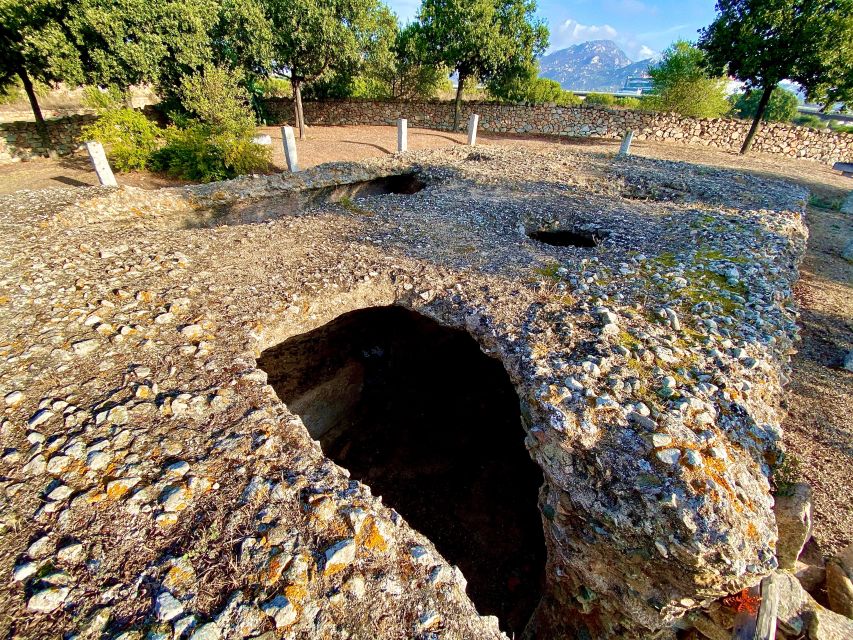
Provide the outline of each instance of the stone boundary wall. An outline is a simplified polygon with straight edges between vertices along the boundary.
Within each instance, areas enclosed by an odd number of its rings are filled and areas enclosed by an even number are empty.
[[[684,143],[737,151],[749,130],[749,122],[726,119],[698,119],[682,117],[675,114],[588,107],[528,106],[469,102],[463,106],[463,127],[470,113],[480,114],[480,129],[484,132],[587,137],[621,138],[627,129],[635,130],[635,139]],[[339,101],[305,102],[306,123],[320,125],[393,125],[398,118],[407,117],[410,126],[447,130],[452,128],[453,106],[452,102],[409,102],[343,100]],[[835,133],[776,123],[762,125],[754,141],[753,149],[762,152],[804,158],[828,164],[838,161],[853,161],[853,134]],[[271,121],[284,123],[293,119],[292,102],[288,99],[269,99],[266,104]]]
[[[749,122],[724,119],[692,119],[673,114],[585,107],[529,106],[469,102],[463,106],[463,127],[470,113],[480,114],[480,129],[485,132],[583,137],[621,138],[627,129],[635,130],[635,139],[693,144],[733,151],[738,151],[749,127]],[[304,103],[308,125],[394,125],[399,117],[408,118],[410,126],[444,130],[452,130],[453,106],[451,102],[404,102],[343,100]],[[775,123],[762,125],[752,147],[757,151],[807,159],[829,164],[839,161],[853,161],[853,134],[843,134]],[[0,123],[0,165],[47,155],[33,122]],[[81,128],[95,120],[94,115],[75,115],[48,121],[51,137],[59,155],[67,155],[82,147],[79,141]],[[292,121],[292,102],[288,99],[270,99],[265,102],[270,121],[282,123]]]
[[[0,125],[0,164],[7,164],[46,155],[47,151],[44,147],[42,140],[36,129],[35,122],[13,122]],[[93,115],[75,115],[69,117],[51,120],[47,121],[49,132],[55,148],[59,155],[68,155],[81,148],[80,133],[82,127],[91,123],[97,118]]]

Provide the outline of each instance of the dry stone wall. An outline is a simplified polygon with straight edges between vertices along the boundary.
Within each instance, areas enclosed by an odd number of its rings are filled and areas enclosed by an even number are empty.
[[[635,139],[694,144],[729,150],[738,150],[748,131],[749,122],[725,119],[698,119],[682,117],[675,114],[584,107],[530,106],[483,103],[466,103],[463,109],[463,124],[471,113],[479,113],[481,131],[497,133],[533,134],[579,137],[621,138],[628,129],[635,130]],[[332,101],[305,103],[306,120],[309,124],[326,125],[393,125],[398,118],[407,118],[409,126],[451,130],[453,118],[453,104],[448,102]],[[853,135],[830,132],[773,123],[762,126],[754,142],[754,149],[758,151],[808,159],[830,164],[853,159]],[[271,119],[281,123],[293,118],[290,99],[277,99],[266,102]]]
[[[35,122],[13,122],[0,125],[0,164],[6,164],[45,155],[47,151],[36,128]],[[77,115],[48,121],[49,132],[55,149],[59,155],[68,155],[81,148],[80,132],[83,127],[93,122],[97,118],[92,115]]]

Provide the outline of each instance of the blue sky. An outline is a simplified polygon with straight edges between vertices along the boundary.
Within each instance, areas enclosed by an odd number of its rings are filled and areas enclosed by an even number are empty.
[[[679,37],[696,41],[698,29],[708,25],[714,18],[714,0],[538,0],[538,15],[547,21],[551,34],[551,51],[589,40],[606,39],[615,41],[633,61],[649,57],[661,51]],[[404,23],[414,18],[420,4],[419,0],[385,0]]]

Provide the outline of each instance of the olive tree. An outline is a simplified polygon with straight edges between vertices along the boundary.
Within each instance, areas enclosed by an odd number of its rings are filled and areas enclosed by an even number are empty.
[[[745,83],[748,90],[761,92],[752,124],[740,152],[745,154],[750,147],[774,90],[782,79],[789,79],[801,85],[811,97],[822,94],[826,97],[844,95],[851,90],[853,59],[853,0],[718,0],[716,7],[718,15],[712,24],[701,31],[699,45],[706,53],[709,66],[715,72],[727,72]]]
[[[47,125],[40,108],[34,86],[34,81],[49,84],[63,81],[72,84],[78,84],[83,77],[78,50],[64,25],[68,19],[71,2],[64,0],[0,0],[0,89],[18,81],[22,84],[30,103],[38,132],[46,148],[52,147]]]
[[[486,83],[503,74],[517,75],[520,68],[529,68],[548,45],[548,31],[544,23],[535,17],[536,0],[423,0],[418,17],[418,32],[424,48],[430,52],[434,61],[445,65],[457,73],[458,81],[454,109],[454,130],[458,129],[461,114],[462,98],[465,81],[475,77]]]
[[[714,118],[723,116],[730,108],[725,92],[727,81],[726,77],[709,75],[705,67],[705,53],[685,40],[678,40],[665,50],[660,61],[648,69],[654,85],[651,101],[655,108],[664,111],[672,111],[688,117],[705,118]]]
[[[369,51],[371,26],[376,24],[378,14],[388,9],[378,0],[263,0],[263,4],[272,32],[272,69],[288,77],[292,86],[296,117],[300,137],[304,137],[305,126],[301,92],[304,85],[332,73],[356,75]]]

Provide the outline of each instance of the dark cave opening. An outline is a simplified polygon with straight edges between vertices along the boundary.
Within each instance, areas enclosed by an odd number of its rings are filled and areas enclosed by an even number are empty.
[[[497,615],[505,632],[520,635],[542,595],[545,561],[545,545],[537,497],[544,477],[525,449],[517,394],[500,362],[483,354],[475,340],[465,331],[447,328],[415,312],[394,306],[372,308],[348,313],[315,330],[294,337],[265,351],[258,362],[281,399],[301,418],[326,455],[345,468],[431,540],[449,562],[460,567],[468,583],[467,593],[482,615]]]
[[[592,232],[585,231],[558,229],[541,229],[532,231],[527,234],[531,239],[554,246],[564,247],[571,246],[583,248],[593,248],[599,245],[603,238],[601,234]]]
[[[424,189],[427,185],[416,173],[411,172],[375,178],[371,180],[291,191],[283,191],[274,197],[255,199],[246,199],[197,212],[195,217],[186,223],[187,228],[203,228],[227,225],[255,224],[299,214],[327,204],[366,199],[386,195],[412,195]]]

